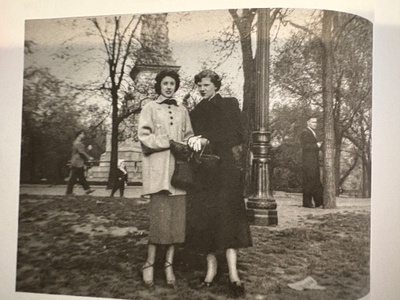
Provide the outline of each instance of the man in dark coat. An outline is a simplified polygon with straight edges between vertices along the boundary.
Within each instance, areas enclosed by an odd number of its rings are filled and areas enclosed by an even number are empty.
[[[85,177],[85,170],[84,168],[86,160],[87,162],[93,159],[86,153],[84,145],[82,141],[85,136],[84,132],[81,130],[76,133],[76,137],[73,143],[72,152],[71,164],[71,168],[70,175],[67,187],[66,195],[72,195],[73,187],[78,180],[84,189],[86,194],[90,194],[94,192],[90,187]]]
[[[307,128],[303,130],[300,136],[300,139],[302,150],[303,184],[303,206],[311,208],[314,207],[321,207],[323,204],[323,187],[321,183],[320,175],[319,156],[319,152],[322,146],[322,142],[318,142],[316,137],[315,130],[317,126],[317,118],[311,116],[307,121]],[[315,201],[313,206],[312,199]]]

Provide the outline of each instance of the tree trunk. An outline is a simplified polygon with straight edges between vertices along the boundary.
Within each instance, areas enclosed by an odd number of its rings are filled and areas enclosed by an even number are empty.
[[[252,133],[255,127],[255,59],[253,58],[252,49],[251,32],[254,15],[251,10],[243,10],[243,14],[240,18],[237,14],[237,10],[229,10],[235,24],[239,31],[242,54],[242,61],[244,81],[243,90],[243,105],[242,116],[244,132],[244,142],[243,153],[245,153],[243,163],[245,171],[245,180],[244,195],[249,195],[253,192],[252,181],[252,159],[251,151]]]
[[[341,186],[352,172],[357,166],[358,164],[359,157],[356,153],[354,156],[352,165],[346,170],[342,177],[340,177],[338,184],[338,186]]]
[[[336,208],[336,191],[335,160],[335,142],[334,119],[333,76],[333,56],[332,33],[333,18],[336,13],[326,10],[323,12],[322,25],[322,82],[323,100],[324,132],[324,164],[323,168],[324,202],[324,208]]]
[[[255,127],[255,122],[254,118],[255,114],[255,69],[256,71],[255,60],[253,54],[251,40],[251,31],[254,15],[250,10],[244,10],[241,18],[237,14],[237,10],[229,10],[235,24],[238,29],[240,37],[240,44],[242,51],[243,79],[244,77],[243,90],[243,111],[242,116],[245,140],[243,145],[244,161],[245,182],[244,193],[247,196],[251,194],[253,189],[252,186],[252,168],[251,145],[251,135]]]
[[[363,177],[362,185],[363,183],[362,190],[362,195],[360,195],[364,198],[366,198],[370,197],[371,187],[371,170],[370,165],[365,157],[363,157],[362,162],[363,160],[362,175],[363,173],[362,179]]]
[[[114,181],[114,179],[116,176],[117,167],[118,153],[118,124],[119,126],[118,119],[118,98],[117,89],[113,88],[112,93],[112,120],[111,143],[111,154],[109,174],[107,185],[107,189],[111,189],[113,185]]]
[[[335,150],[335,190],[336,196],[338,196],[340,192],[340,178],[341,168],[340,164],[341,160],[341,154],[342,140],[341,138],[337,139],[336,137]]]

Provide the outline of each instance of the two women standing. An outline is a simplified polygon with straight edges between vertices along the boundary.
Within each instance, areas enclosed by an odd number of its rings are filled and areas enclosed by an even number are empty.
[[[237,154],[243,141],[239,105],[236,98],[222,98],[217,92],[221,86],[221,80],[215,72],[206,69],[195,76],[195,82],[203,99],[189,115],[185,108],[171,99],[179,86],[179,75],[172,71],[162,71],[156,78],[156,92],[160,95],[157,100],[149,103],[143,108],[139,121],[139,137],[143,151],[143,192],[151,195],[150,206],[150,229],[147,261],[143,267],[143,279],[146,285],[153,285],[153,268],[157,244],[169,244],[166,252],[165,271],[168,284],[175,285],[175,279],[172,268],[174,244],[186,242],[185,246],[207,254],[207,271],[201,287],[210,287],[217,273],[216,251],[225,251],[229,273],[230,288],[236,297],[244,294],[244,288],[237,271],[237,248],[252,246],[251,237],[244,204],[241,171],[237,166]],[[186,143],[195,151],[199,151],[205,147],[204,151],[220,156],[220,163],[217,169],[204,171],[200,169],[196,171],[194,187],[189,190],[186,196],[184,191],[172,187],[170,183],[174,168],[175,160],[169,149],[169,142],[171,140]]]

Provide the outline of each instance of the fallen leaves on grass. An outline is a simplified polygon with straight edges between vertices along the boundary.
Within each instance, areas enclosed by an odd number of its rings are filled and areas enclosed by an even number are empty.
[[[138,271],[146,259],[148,222],[147,205],[134,199],[117,199],[84,196],[74,197],[22,195],[20,199],[17,272],[17,291],[36,293],[57,294],[130,299],[229,299],[227,268],[223,253],[218,253],[219,269],[223,274],[219,282],[208,290],[198,290],[191,288],[204,276],[205,256],[187,252],[183,247],[177,249],[174,267],[179,287],[173,290],[166,288],[162,265],[162,250],[158,255],[155,268],[156,289],[152,292],[143,287]],[[332,299],[357,299],[369,293],[369,249],[370,219],[369,212],[337,212],[320,215],[311,213],[304,216],[300,225],[284,229],[260,227],[252,227],[253,247],[239,250],[238,269],[247,291],[247,299],[301,299],[317,300]],[[287,287],[288,283],[298,281],[308,276],[315,278],[327,290],[321,291],[294,291]]]

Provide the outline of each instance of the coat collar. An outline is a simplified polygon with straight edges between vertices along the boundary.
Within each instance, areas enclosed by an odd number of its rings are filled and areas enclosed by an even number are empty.
[[[162,95],[159,95],[157,99],[155,101],[156,103],[161,104],[163,101],[168,100],[175,100],[177,102],[176,106],[180,106],[179,105],[177,101],[174,97],[170,98],[167,98]]]
[[[209,99],[205,99],[201,100],[199,104],[197,105],[204,106],[205,106],[209,104],[218,105],[221,103],[222,96],[220,94],[216,93],[214,96]]]
[[[307,127],[312,133],[316,139],[316,134],[314,130],[309,127]]]

